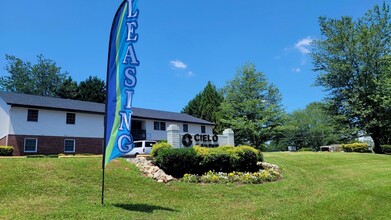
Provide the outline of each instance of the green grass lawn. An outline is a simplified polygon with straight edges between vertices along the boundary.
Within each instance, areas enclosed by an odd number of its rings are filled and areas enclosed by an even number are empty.
[[[58,158],[0,159],[0,219],[273,219],[391,219],[391,156],[370,154],[344,153],[303,153],[264,153],[265,161],[280,165],[285,179],[277,182],[258,185],[212,184],[190,184],[178,182],[162,184],[141,176],[136,167],[122,159],[109,163],[106,170],[105,206],[101,207],[101,160],[97,158]]]

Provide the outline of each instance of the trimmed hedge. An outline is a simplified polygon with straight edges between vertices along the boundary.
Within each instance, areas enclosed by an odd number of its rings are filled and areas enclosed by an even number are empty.
[[[367,143],[353,143],[351,144],[345,144],[341,145],[342,150],[345,152],[351,152],[366,153],[370,153],[373,151],[369,150],[368,145]]]
[[[312,148],[307,148],[303,147],[305,148],[301,148],[297,151],[301,152],[308,151],[313,151]]]
[[[187,173],[193,173],[198,168],[199,160],[197,155],[193,148],[179,148],[181,149],[173,148],[160,148],[155,158],[155,163],[163,170],[167,173],[175,177],[181,177]]]
[[[383,153],[387,154],[391,154],[391,145],[381,145],[381,146]]]
[[[11,146],[0,146],[0,156],[12,156],[13,151],[13,147]]]
[[[166,142],[159,142],[157,143],[152,146],[152,151],[151,149],[150,155],[154,157],[157,156],[158,152],[162,149],[168,149],[172,148],[172,146]]]
[[[246,172],[254,172],[260,169],[259,168],[256,162],[263,161],[263,156],[261,152],[254,148],[247,146],[234,147],[232,146],[223,146],[215,148],[208,148],[197,146],[192,147],[194,148],[183,148],[179,149],[167,148],[163,148],[157,151],[154,155],[155,163],[168,174],[178,177],[182,177],[185,173],[201,175],[209,171],[222,172],[228,173],[233,171]]]

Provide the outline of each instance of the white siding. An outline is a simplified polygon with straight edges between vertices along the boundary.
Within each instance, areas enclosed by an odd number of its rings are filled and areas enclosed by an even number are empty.
[[[104,115],[81,113],[76,112],[76,117],[75,124],[66,124],[66,115],[67,111],[61,111],[41,109],[36,109],[39,111],[38,118],[38,122],[31,122],[27,121],[27,108],[17,107],[12,107],[10,115],[11,119],[11,125],[10,134],[21,135],[34,135],[57,136],[83,137],[96,138],[103,138],[104,119]]]
[[[0,139],[7,135],[8,135],[9,129],[9,114],[10,106],[8,105],[0,98]]]
[[[167,132],[165,131],[158,130],[154,130],[154,123],[155,121],[164,122],[166,123],[166,130],[168,126],[172,124],[176,124],[180,128],[180,132],[183,133],[197,134],[201,134],[201,125],[199,124],[186,123],[158,120],[145,120],[146,131],[147,135],[147,139],[156,140],[166,140],[167,138]],[[213,126],[209,125],[205,125],[206,130],[205,134],[213,134]],[[183,124],[188,124],[188,132],[184,132],[183,129]]]

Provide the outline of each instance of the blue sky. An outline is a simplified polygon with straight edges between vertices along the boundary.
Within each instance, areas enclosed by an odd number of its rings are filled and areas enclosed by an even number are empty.
[[[382,0],[288,0],[282,1],[246,0],[241,1],[227,0],[199,1],[183,0],[139,0],[140,13],[137,32],[140,38],[135,46],[136,53],[141,64],[138,70],[138,81],[132,105],[139,107],[178,112],[210,81],[220,88],[233,78],[238,68],[248,62],[254,63],[259,71],[264,72],[269,81],[278,87],[283,97],[283,104],[287,112],[303,108],[311,102],[323,100],[324,95],[321,88],[312,86],[316,75],[312,70],[309,44],[312,40],[321,38],[318,23],[318,17],[340,18],[342,16],[360,17],[376,4],[382,4]],[[75,80],[79,82],[94,74],[102,79],[106,78],[107,55],[111,21],[122,0],[72,0],[60,1],[56,0],[12,1],[0,0],[0,76],[8,75],[4,69],[6,65],[5,53],[36,63],[36,55],[41,54],[54,61]]]

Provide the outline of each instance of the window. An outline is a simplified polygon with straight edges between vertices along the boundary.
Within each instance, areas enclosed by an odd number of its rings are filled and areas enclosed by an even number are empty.
[[[37,152],[37,142],[38,142],[36,138],[26,138],[24,141],[24,152],[30,153],[29,152],[33,153]]]
[[[36,110],[28,109],[27,116],[27,121],[34,122],[38,122],[38,110]]]
[[[75,140],[71,139],[65,139],[64,142],[64,152],[68,152],[72,153],[75,152]]]
[[[66,116],[66,124],[75,124],[75,117],[76,117],[75,113],[67,113]]]
[[[155,121],[154,124],[154,130],[160,130],[165,131],[166,129],[166,124],[165,122],[161,122]]]
[[[142,142],[136,142],[135,144],[134,142],[134,147],[137,148],[141,148],[142,146]]]
[[[188,124],[183,124],[183,132],[188,132]]]
[[[205,126],[201,126],[201,133],[206,133],[206,131]]]

